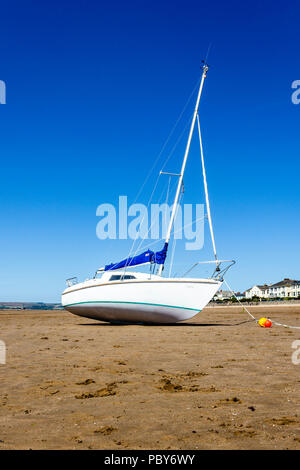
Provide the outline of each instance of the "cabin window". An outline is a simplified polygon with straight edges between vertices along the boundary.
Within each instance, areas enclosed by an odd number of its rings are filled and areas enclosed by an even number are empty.
[[[123,280],[132,279],[136,279],[135,276],[131,275],[112,275],[109,280],[110,281]]]

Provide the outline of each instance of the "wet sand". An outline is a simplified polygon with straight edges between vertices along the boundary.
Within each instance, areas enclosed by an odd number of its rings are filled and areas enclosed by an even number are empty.
[[[300,330],[290,330],[274,326],[270,329],[259,328],[239,307],[208,308],[187,323],[168,326],[111,325],[75,316],[63,311],[0,311],[0,339],[7,344],[7,365],[0,365],[0,449],[300,449],[300,413],[299,404],[300,366],[292,363],[292,342],[300,338]],[[249,309],[256,317],[269,316],[277,321],[300,326],[300,306]]]

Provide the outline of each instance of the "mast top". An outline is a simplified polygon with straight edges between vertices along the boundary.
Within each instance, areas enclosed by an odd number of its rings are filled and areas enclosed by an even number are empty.
[[[202,60],[202,65],[203,63],[202,68],[204,73],[206,74],[209,68],[208,63],[207,65],[206,61]]]

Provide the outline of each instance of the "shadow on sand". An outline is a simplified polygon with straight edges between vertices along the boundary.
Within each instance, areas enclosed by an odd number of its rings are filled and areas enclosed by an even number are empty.
[[[253,320],[248,320],[236,323],[190,323],[170,323],[166,324],[162,323],[137,323],[131,322],[133,323],[117,322],[101,322],[100,320],[96,323],[80,323],[79,326],[107,327],[133,326],[152,327],[222,327],[238,326],[247,323],[255,321]]]

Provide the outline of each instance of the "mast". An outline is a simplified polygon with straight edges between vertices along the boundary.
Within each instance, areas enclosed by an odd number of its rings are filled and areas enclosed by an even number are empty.
[[[198,112],[199,104],[202,91],[204,83],[208,69],[207,63],[203,63],[203,71],[200,85],[193,117],[191,126],[189,134],[186,148],[184,156],[181,170],[178,183],[177,189],[173,206],[169,225],[165,241],[165,244],[168,244],[170,239],[173,225],[178,203],[178,199],[180,194],[183,178],[188,156],[190,148],[191,141]],[[161,275],[165,264],[161,264],[158,271],[158,275]]]

